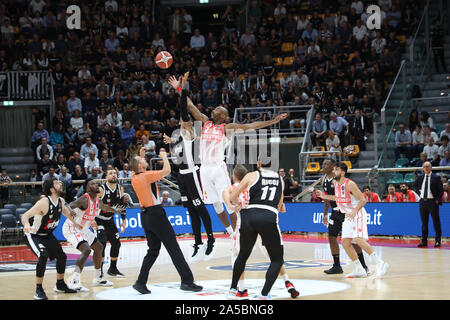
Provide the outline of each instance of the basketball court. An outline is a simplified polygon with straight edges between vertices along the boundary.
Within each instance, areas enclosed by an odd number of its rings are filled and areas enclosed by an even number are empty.
[[[450,267],[450,243],[445,238],[440,249],[435,249],[430,238],[428,249],[417,249],[418,239],[397,239],[371,238],[370,242],[380,257],[391,265],[387,272],[382,278],[369,277],[357,279],[345,279],[343,275],[326,275],[323,270],[329,269],[332,264],[332,258],[325,235],[310,234],[306,236],[300,235],[284,235],[285,265],[290,279],[301,294],[296,300],[434,300],[450,299],[449,283]],[[58,294],[52,291],[57,278],[54,262],[48,262],[43,286],[50,300],[224,300],[231,282],[231,264],[230,251],[231,241],[222,234],[216,234],[217,251],[211,260],[189,263],[194,275],[196,283],[203,286],[204,290],[198,293],[179,291],[180,279],[164,247],[154,266],[150,272],[148,287],[153,293],[146,295],[140,295],[130,287],[136,279],[144,256],[147,250],[146,241],[142,239],[130,240],[123,240],[117,267],[127,276],[123,278],[105,277],[114,282],[114,287],[92,287],[94,268],[90,257],[82,273],[81,282],[90,291],[76,294]],[[35,270],[36,258],[26,246],[0,247],[0,300],[32,300],[35,288]],[[246,284],[251,299],[258,295],[262,287],[269,263],[257,245],[246,266]],[[66,281],[69,277],[78,256],[78,251],[67,244],[64,249],[67,255]],[[284,282],[279,277],[271,292],[273,299],[291,299],[284,286]],[[179,243],[186,258],[190,257],[193,241],[192,237],[179,237]],[[341,246],[341,263],[345,273],[350,272],[349,260]],[[369,267],[374,270],[372,263],[366,255],[366,261]],[[105,275],[110,263],[104,265]],[[106,254],[110,253],[108,244]]]

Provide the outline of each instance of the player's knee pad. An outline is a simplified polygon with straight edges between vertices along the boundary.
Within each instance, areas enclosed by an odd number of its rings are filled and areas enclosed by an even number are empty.
[[[219,214],[223,212],[224,210],[224,208],[222,202],[217,202],[213,204],[215,210],[217,214]]]

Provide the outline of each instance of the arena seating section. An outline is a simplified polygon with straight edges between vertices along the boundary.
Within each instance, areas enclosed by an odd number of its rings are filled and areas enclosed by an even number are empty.
[[[235,108],[311,104],[329,125],[330,113],[335,112],[352,124],[356,110],[379,113],[389,84],[397,69],[408,37],[415,31],[421,12],[422,1],[392,1],[390,8],[383,0],[382,9],[386,16],[379,31],[366,30],[367,2],[343,0],[339,1],[266,0],[248,1],[248,25],[243,20],[245,7],[234,7],[224,15],[224,29],[217,35],[206,29],[196,30],[196,20],[188,27],[189,10],[174,8],[169,11],[156,6],[157,16],[152,17],[151,1],[106,1],[83,1],[81,30],[67,30],[64,2],[52,0],[34,0],[27,6],[28,1],[17,1],[14,6],[2,6],[0,12],[2,40],[0,54],[2,71],[15,70],[49,70],[53,75],[56,116],[48,123],[45,112],[35,112],[34,117],[36,128],[41,121],[45,126],[37,137],[47,136],[54,153],[49,165],[36,157],[37,182],[54,166],[58,175],[66,165],[73,180],[86,178],[82,161],[76,162],[74,156],[90,137],[97,148],[96,157],[100,160],[103,150],[120,172],[130,156],[138,152],[142,142],[140,135],[148,135],[155,147],[147,156],[156,157],[160,148],[167,147],[162,140],[162,134],[170,135],[178,123],[179,111],[177,96],[167,83],[168,75],[190,71],[189,87],[190,97],[203,113],[209,115],[214,106],[223,105],[229,112],[231,121]],[[366,117],[364,129],[351,130],[348,139],[342,142],[341,147],[352,144],[361,149],[370,133],[372,119]],[[168,50],[174,57],[173,66],[166,71],[155,66],[154,58],[160,50]],[[18,221],[19,208],[1,212],[7,226],[11,214]],[[205,43],[200,47],[191,48],[191,37],[198,32]],[[78,192],[69,183],[67,200],[71,200]],[[39,138],[31,144],[35,151],[41,143]],[[282,125],[288,127],[295,113]],[[78,162],[83,172],[74,172]],[[310,164],[309,170],[317,170],[317,164]],[[323,139],[316,145],[325,146]]]

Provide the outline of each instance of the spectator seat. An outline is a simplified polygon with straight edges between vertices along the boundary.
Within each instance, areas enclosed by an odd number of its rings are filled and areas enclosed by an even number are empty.
[[[352,169],[352,165],[351,161],[342,161],[342,163],[346,164],[348,169]]]
[[[29,209],[34,205],[31,203],[21,203],[19,207],[21,208],[25,208]]]
[[[0,220],[3,215],[8,214],[14,215],[14,212],[10,209],[2,208],[4,209],[0,209]]]
[[[414,183],[415,179],[415,174],[413,173],[406,173],[404,177],[403,182],[407,184],[411,184]]]
[[[398,184],[403,183],[403,175],[400,173],[393,173],[387,182],[387,184]]]
[[[325,151],[325,147],[323,146],[314,146],[312,151],[316,151],[323,152]],[[309,155],[311,156],[309,157],[322,157],[326,155],[323,153],[314,153]]]
[[[292,52],[294,48],[293,49],[293,44],[290,42],[284,42],[283,44],[282,42],[281,51],[284,53],[288,53]]]
[[[350,145],[344,148],[344,155],[348,157],[355,157],[359,155],[360,150],[358,145]]]
[[[320,163],[318,162],[309,162],[305,171],[306,174],[315,174],[319,173],[321,168],[320,167]]]
[[[396,162],[394,166],[394,168],[399,168],[406,167],[409,162],[410,161],[406,158],[399,158]]]
[[[284,58],[283,61],[283,66],[292,66],[294,62],[294,57],[292,56],[288,56]]]

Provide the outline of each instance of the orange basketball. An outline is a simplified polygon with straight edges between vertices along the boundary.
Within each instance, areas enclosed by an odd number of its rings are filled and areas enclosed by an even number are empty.
[[[161,51],[156,55],[155,62],[157,66],[163,69],[167,69],[168,68],[172,65],[173,59],[172,55],[169,52],[165,51]]]

